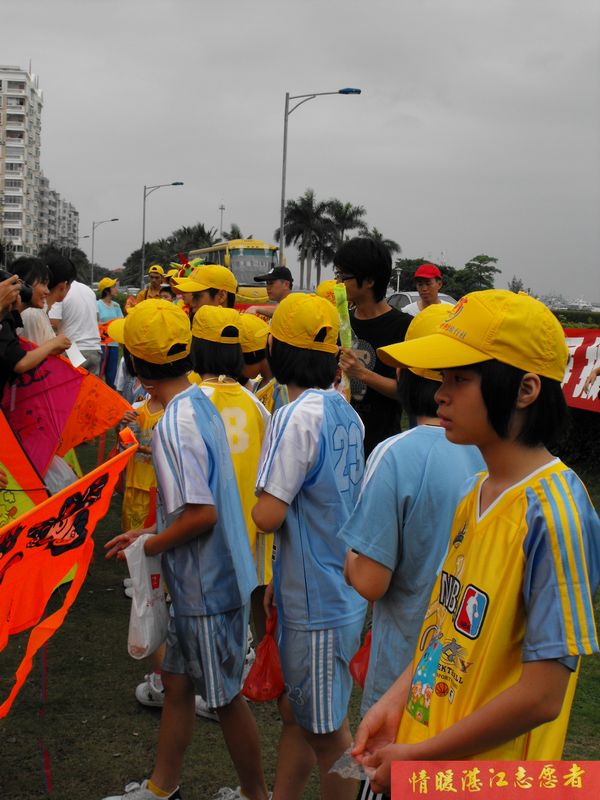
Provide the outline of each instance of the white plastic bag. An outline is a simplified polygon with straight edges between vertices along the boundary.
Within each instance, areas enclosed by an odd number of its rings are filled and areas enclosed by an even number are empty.
[[[143,534],[136,539],[124,552],[132,581],[133,594],[128,637],[128,652],[135,659],[141,659],[151,654],[163,643],[166,638],[169,614],[166,603],[160,556],[145,556],[144,551],[144,543],[152,534]]]

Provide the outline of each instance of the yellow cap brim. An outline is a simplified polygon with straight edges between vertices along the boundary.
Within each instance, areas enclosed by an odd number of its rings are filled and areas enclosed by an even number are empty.
[[[491,360],[489,355],[446,335],[439,332],[410,341],[389,345],[378,349],[377,353],[381,361],[388,366],[436,370],[465,366]]]
[[[205,291],[210,288],[210,287],[197,282],[189,278],[183,278],[175,281],[175,286],[180,292],[184,293],[189,293]]]
[[[120,318],[113,321],[108,325],[107,331],[109,336],[116,342],[120,344],[124,344],[124,336],[125,318]]]

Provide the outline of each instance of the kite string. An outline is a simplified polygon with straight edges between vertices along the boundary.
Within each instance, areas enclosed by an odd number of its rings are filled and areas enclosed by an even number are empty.
[[[45,643],[41,652],[41,706],[39,711],[40,725],[40,737],[39,742],[42,758],[42,770],[46,793],[49,797],[52,792],[52,781],[51,774],[50,755],[48,749],[45,745],[44,741],[45,711],[47,695],[47,646]]]

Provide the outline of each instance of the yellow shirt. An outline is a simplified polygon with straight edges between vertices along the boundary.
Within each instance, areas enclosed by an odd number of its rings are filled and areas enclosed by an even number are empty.
[[[146,453],[138,451],[128,463],[125,476],[125,487],[140,489],[148,492],[156,486],[156,477],[153,466],[151,453]],[[129,425],[136,437],[140,446],[151,448],[153,428],[164,413],[162,409],[154,413],[149,412],[148,401],[146,400],[139,403],[134,403],[133,407],[137,412],[137,420]]]
[[[523,662],[562,658],[595,652],[598,647],[593,615],[592,594],[598,580],[599,546],[598,518],[578,477],[557,459],[504,492],[481,516],[478,511],[480,491],[485,475],[476,477],[474,487],[456,508],[448,553],[433,590],[414,659],[411,687],[396,741],[416,744],[434,736],[481,707],[519,680]],[[577,672],[573,672],[561,714],[556,720],[492,749],[472,755],[478,759],[561,759]]]
[[[273,534],[258,533],[251,515],[252,510],[256,502],[255,487],[258,467],[263,439],[270,423],[270,415],[258,400],[237,382],[220,382],[216,378],[199,384],[207,396],[219,412],[225,427],[248,534],[257,572],[258,582],[262,585],[268,584],[272,577],[272,558]]]

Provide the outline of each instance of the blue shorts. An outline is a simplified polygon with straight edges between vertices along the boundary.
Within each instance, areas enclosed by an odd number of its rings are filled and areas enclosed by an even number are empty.
[[[166,672],[189,675],[194,685],[195,691],[201,695],[212,709],[228,705],[241,691],[242,675],[247,648],[247,633],[250,603],[240,608],[225,613],[208,616],[183,616],[175,617],[171,608],[166,643],[166,651],[162,668]]]
[[[359,647],[363,623],[362,619],[347,626],[314,631],[300,631],[279,625],[279,649],[286,691],[295,719],[300,726],[317,734],[331,733],[339,729],[345,719],[352,687],[352,679],[347,665]]]

